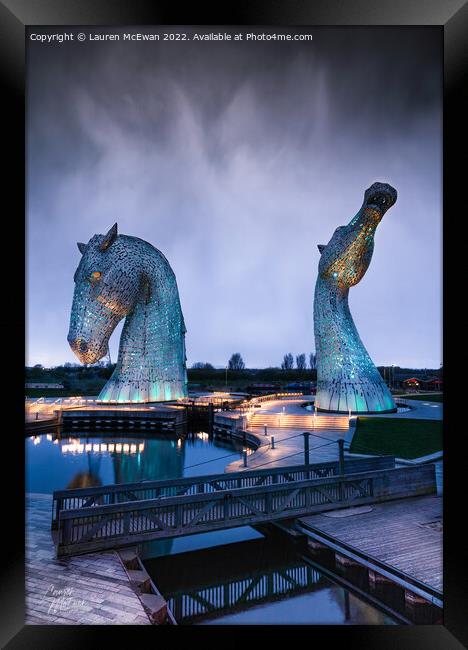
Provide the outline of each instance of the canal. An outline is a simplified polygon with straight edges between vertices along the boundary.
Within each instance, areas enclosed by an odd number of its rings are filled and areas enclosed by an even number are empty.
[[[396,619],[358,595],[333,581],[316,565],[307,561],[290,541],[283,536],[261,532],[250,526],[143,544],[139,552],[147,570],[170,606],[180,624],[373,624],[378,625],[395,623]],[[97,432],[61,434],[55,431],[26,438],[26,491],[32,493],[51,493],[58,489],[181,477],[223,472],[228,463],[241,458],[244,447],[240,442],[210,437],[206,432],[196,432],[181,438],[167,434]]]

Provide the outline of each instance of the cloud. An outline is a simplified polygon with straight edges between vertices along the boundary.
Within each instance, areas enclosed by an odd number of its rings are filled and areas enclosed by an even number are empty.
[[[328,242],[336,226],[347,223],[361,206],[364,189],[377,179],[390,182],[399,190],[398,202],[385,217],[377,233],[374,259],[363,281],[350,292],[351,309],[366,347],[376,362],[437,367],[441,359],[441,65],[437,30],[319,30],[312,44],[260,43],[113,43],[63,44],[59,47],[29,44],[28,104],[28,354],[30,363],[75,361],[66,341],[74,271],[80,258],[75,241],[84,241],[118,221],[119,231],[149,240],[167,256],[176,274],[187,327],[188,360],[223,364],[233,351],[240,351],[249,367],[279,364],[284,353],[314,350],[312,306],[319,255],[316,244]],[[118,338],[114,333],[110,350],[116,359]]]

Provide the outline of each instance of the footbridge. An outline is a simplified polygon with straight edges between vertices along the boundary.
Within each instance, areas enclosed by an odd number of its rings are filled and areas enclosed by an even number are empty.
[[[436,489],[434,464],[396,468],[392,456],[347,460],[340,474],[339,462],[304,465],[159,481],[154,481],[58,491],[53,496],[52,528],[58,557],[118,548],[151,541],[249,525],[261,524],[339,508],[410,496],[435,493]]]

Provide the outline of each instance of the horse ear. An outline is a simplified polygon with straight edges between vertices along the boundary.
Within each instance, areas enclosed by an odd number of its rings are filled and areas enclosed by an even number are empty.
[[[100,251],[106,251],[113,243],[117,237],[118,232],[117,231],[117,223],[115,223],[110,229],[104,237],[104,239],[102,242],[100,246]]]
[[[78,242],[77,245],[79,250],[81,254],[84,254],[85,250],[87,245],[81,242]]]
[[[324,249],[325,249],[326,245],[323,245],[319,244],[318,247],[320,254],[322,254]]]

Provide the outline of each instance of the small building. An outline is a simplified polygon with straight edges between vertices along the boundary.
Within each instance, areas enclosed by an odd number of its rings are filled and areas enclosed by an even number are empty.
[[[64,385],[63,384],[55,383],[25,383],[25,388],[36,389],[64,389]]]
[[[422,380],[421,383],[423,387],[425,390],[438,391],[442,391],[443,389],[443,380],[436,377],[430,379]]]
[[[409,378],[402,381],[403,388],[416,390],[420,388],[420,380],[414,377],[410,378]]]
[[[263,395],[272,394],[278,392],[280,388],[280,383],[256,383],[250,385],[246,387],[247,392],[253,395]]]

